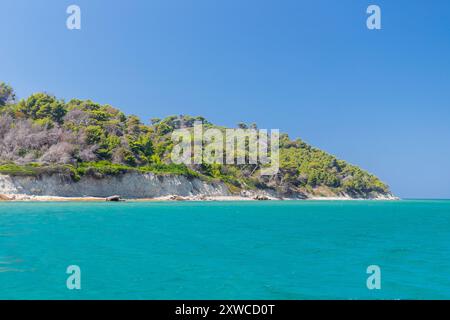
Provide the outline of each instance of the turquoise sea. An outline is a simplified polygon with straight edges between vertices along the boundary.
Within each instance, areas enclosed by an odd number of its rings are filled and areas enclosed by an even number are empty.
[[[0,203],[0,299],[450,299],[450,201],[426,201],[417,200],[388,202],[368,201],[323,201],[246,202],[58,203]],[[81,290],[68,290],[66,286],[66,270],[69,265],[78,265],[81,270]],[[381,269],[381,290],[368,290],[366,285],[368,265],[378,265]]]

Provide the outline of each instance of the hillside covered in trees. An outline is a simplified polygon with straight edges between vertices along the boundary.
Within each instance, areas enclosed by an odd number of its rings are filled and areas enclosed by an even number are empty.
[[[311,146],[299,139],[291,140],[286,133],[280,135],[280,170],[275,176],[259,176],[256,165],[238,165],[205,164],[199,165],[178,165],[172,163],[170,157],[173,146],[171,134],[175,129],[192,127],[195,121],[203,121],[204,125],[211,127],[215,126],[202,117],[180,116],[171,116],[164,119],[151,119],[148,124],[143,123],[137,116],[123,114],[120,110],[109,105],[102,105],[89,100],[74,99],[67,102],[46,93],[37,93],[17,102],[13,88],[1,82],[0,87],[0,174],[15,175],[68,174],[74,180],[81,179],[85,175],[94,175],[100,179],[105,175],[117,175],[132,171],[182,175],[204,179],[213,179],[225,182],[232,192],[237,193],[246,190],[271,189],[282,195],[295,197],[303,195],[330,196],[343,195],[368,198],[389,194],[389,188],[376,177],[359,168]],[[247,124],[238,124],[245,129]]]

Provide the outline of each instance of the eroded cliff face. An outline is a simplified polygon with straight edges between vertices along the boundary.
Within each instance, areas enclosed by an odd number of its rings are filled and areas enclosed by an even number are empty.
[[[107,197],[113,195],[119,195],[124,198],[131,199],[153,198],[171,195],[188,196],[204,195],[207,196],[227,196],[231,194],[225,184],[220,182],[206,182],[196,178],[188,178],[183,176],[146,174],[136,173],[128,173],[123,175],[113,176],[107,176],[100,179],[92,177],[82,177],[80,181],[75,182],[68,176],[57,174],[38,177],[29,177],[0,175],[0,194],[11,195],[47,196],[62,197]]]
[[[274,189],[240,190],[239,194],[232,194],[224,183],[219,181],[209,182],[196,178],[190,178],[180,175],[157,175],[150,173],[128,173],[120,175],[99,177],[85,176],[75,183],[70,176],[62,174],[43,175],[38,177],[30,176],[16,176],[0,175],[0,200],[42,200],[46,197],[77,198],[105,198],[116,194],[125,199],[135,199],[162,198],[172,196],[184,197],[188,199],[212,199],[228,197],[232,200],[246,199],[265,200],[285,199],[294,200],[308,199],[321,200],[344,200],[357,199],[394,200],[399,199],[389,193],[383,194],[377,193],[373,194],[351,195],[342,193],[336,194],[319,188],[311,193],[298,190],[297,191],[281,192]]]

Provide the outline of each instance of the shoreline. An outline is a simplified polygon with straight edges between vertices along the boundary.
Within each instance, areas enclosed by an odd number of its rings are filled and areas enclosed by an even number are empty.
[[[288,198],[262,197],[226,196],[205,196],[201,195],[193,196],[187,196],[170,195],[166,196],[151,198],[139,198],[133,199],[121,198],[119,202],[201,202],[220,201],[224,202],[235,201],[394,201],[401,200],[400,198],[392,196],[381,196],[374,198],[353,198],[348,196],[328,197],[318,197],[316,196],[303,199],[297,198]],[[46,196],[42,196],[19,194],[0,194],[0,202],[115,202],[113,201],[108,201],[107,198],[99,197],[68,197]]]
[[[275,201],[288,200],[344,201],[355,200],[399,200],[389,192],[373,192],[349,194],[341,191],[337,192],[322,186],[312,190],[301,190],[301,189],[281,191],[274,188],[242,189],[238,192],[231,192],[229,188],[223,181],[205,181],[198,178],[190,178],[180,175],[170,176],[151,174],[130,173],[122,176],[108,176],[101,178],[87,177],[77,182],[69,181],[67,177],[59,175],[46,175],[39,177],[13,177],[0,174],[0,201],[75,202],[94,202],[109,201],[113,202],[128,201],[134,202],[171,201],[264,201],[271,200]]]

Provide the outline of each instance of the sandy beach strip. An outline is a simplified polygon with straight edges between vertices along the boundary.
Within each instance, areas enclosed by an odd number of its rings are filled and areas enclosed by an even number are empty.
[[[275,201],[285,200],[287,201],[292,200],[315,201],[345,201],[378,200],[399,200],[399,198],[393,196],[391,197],[386,196],[370,199],[364,199],[352,198],[347,196],[335,197],[310,197],[305,199],[283,198],[267,197],[261,198],[249,197],[245,197],[237,195],[227,196],[206,196],[202,195],[190,196],[167,195],[161,197],[149,198],[121,199],[121,201],[132,202],[147,202],[170,201],[262,201],[266,200]],[[107,198],[99,197],[68,197],[46,196],[42,196],[19,194],[0,194],[0,201],[27,202],[103,202],[107,201]]]

